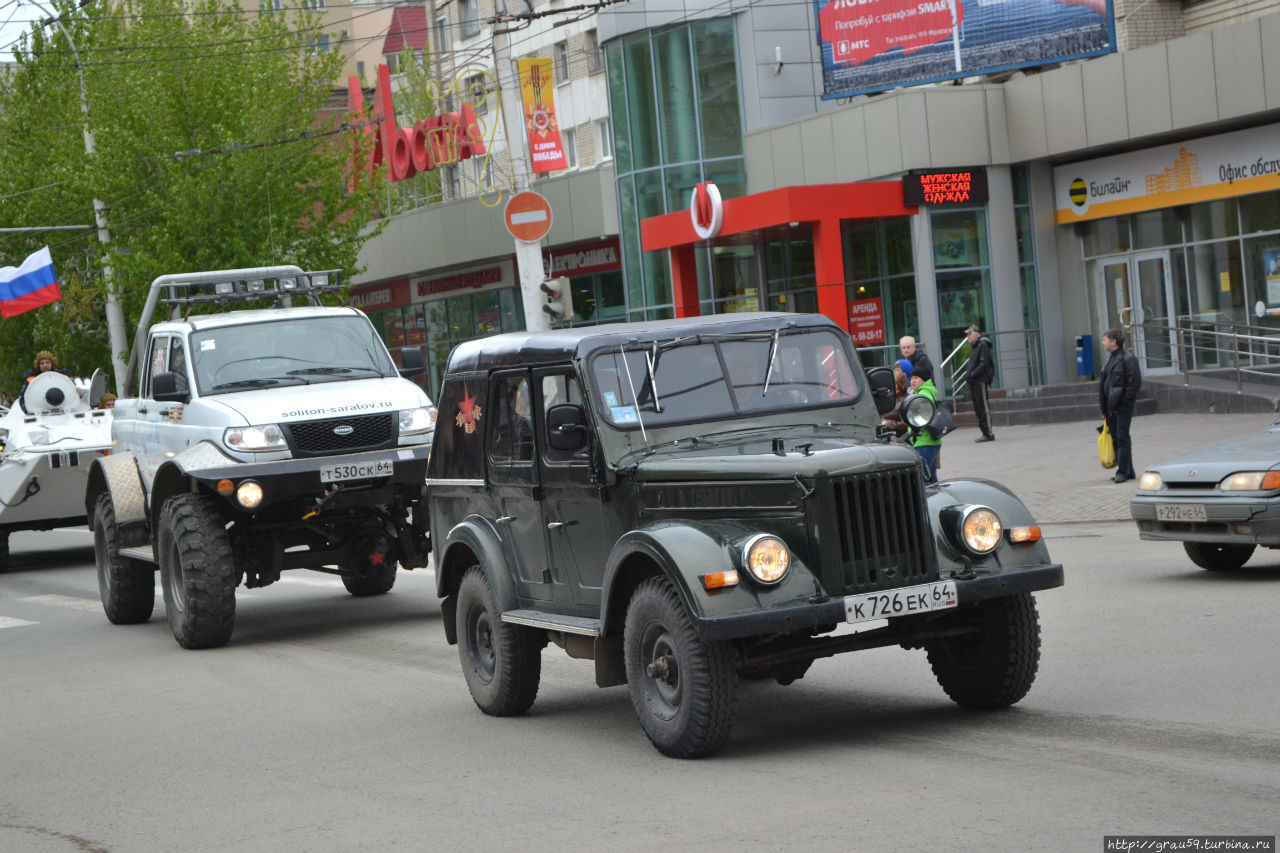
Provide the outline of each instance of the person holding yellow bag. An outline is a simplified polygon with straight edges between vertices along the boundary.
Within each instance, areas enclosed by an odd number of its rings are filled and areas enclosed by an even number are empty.
[[[1100,405],[1107,427],[1114,441],[1117,471],[1113,478],[1115,483],[1122,483],[1136,478],[1132,457],[1130,427],[1136,404],[1137,395],[1141,385],[1141,372],[1137,357],[1124,351],[1125,333],[1116,327],[1105,332],[1102,338],[1104,348],[1111,355],[1101,372],[1100,395]]]
[[[1114,468],[1117,464],[1114,443],[1106,421],[1104,420],[1101,426],[1097,427],[1100,434],[1098,441],[1098,452],[1101,465],[1106,469]]]

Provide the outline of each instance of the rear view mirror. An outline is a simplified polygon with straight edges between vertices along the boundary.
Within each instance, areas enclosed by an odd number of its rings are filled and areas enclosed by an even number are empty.
[[[398,370],[400,376],[405,377],[418,376],[426,371],[425,360],[420,349],[416,347],[405,347],[400,349],[401,359],[401,365]]]
[[[186,387],[185,377],[181,377],[177,374],[172,372],[164,372],[156,375],[152,378],[152,398],[161,402],[173,402],[186,403],[190,401],[190,394]]]
[[[896,405],[896,390],[893,371],[889,368],[883,367],[874,367],[867,371],[867,379],[877,411],[882,417],[892,411]]]
[[[581,406],[569,404],[553,405],[547,412],[546,423],[548,445],[553,449],[562,452],[574,452],[586,446],[589,434],[585,419],[585,414]]]

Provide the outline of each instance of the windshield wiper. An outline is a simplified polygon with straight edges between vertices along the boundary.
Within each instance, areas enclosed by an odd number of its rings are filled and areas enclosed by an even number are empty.
[[[642,438],[645,444],[647,453],[650,449],[646,430],[640,410],[640,406],[633,379],[627,358],[627,352],[624,345],[621,345],[619,351],[622,357],[623,367],[626,373],[631,394],[631,399],[635,409],[637,421],[640,427]]]
[[[381,377],[386,377],[379,369],[362,366],[347,367],[335,366],[323,366],[319,367],[304,368],[292,370],[287,372],[288,376],[307,375],[329,375],[344,374],[359,371],[374,373]]]
[[[772,338],[766,375],[761,396],[767,396],[770,381],[776,357],[780,330],[775,329]]]
[[[279,380],[275,379],[244,379],[235,381],[223,383],[213,386],[210,390],[214,391],[238,388],[246,388],[267,387],[279,384]]]
[[[655,370],[658,346],[654,340],[651,352],[645,354],[649,380],[654,402],[655,413],[662,413],[662,408],[660,402],[658,390],[656,386],[656,377]]]

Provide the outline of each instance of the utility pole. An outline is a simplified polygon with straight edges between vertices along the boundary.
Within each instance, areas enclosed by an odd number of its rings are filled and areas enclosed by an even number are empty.
[[[529,188],[528,169],[524,153],[526,133],[519,75],[516,64],[509,54],[509,41],[506,28],[496,32],[492,40],[493,57],[507,142],[507,148],[515,192],[523,192]],[[545,277],[541,241],[529,242],[516,239],[514,243],[518,274],[527,330],[542,331],[550,329],[550,317],[543,310],[546,299],[541,287]]]
[[[106,290],[105,308],[113,376],[117,395],[123,396],[125,392],[123,385],[127,367],[123,356],[129,345],[126,338],[124,317],[109,264],[103,264],[103,273]],[[86,87],[82,66],[74,40],[57,16],[52,15],[38,0],[28,0],[47,16],[41,26],[54,23],[65,37],[72,51],[78,76],[82,131],[86,154],[91,159],[96,157],[96,147],[91,127]],[[94,215],[99,241],[105,247],[111,240],[107,219],[107,208],[102,200],[95,197],[93,201]]]

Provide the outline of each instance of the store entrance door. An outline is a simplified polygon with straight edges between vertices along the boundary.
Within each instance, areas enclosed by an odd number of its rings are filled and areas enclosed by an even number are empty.
[[[1173,321],[1173,287],[1169,254],[1167,250],[1137,253],[1101,259],[1099,263],[1099,305],[1103,306],[1102,328],[1122,328],[1127,336],[1126,348],[1138,357],[1144,373],[1155,374],[1176,373],[1180,368]]]

